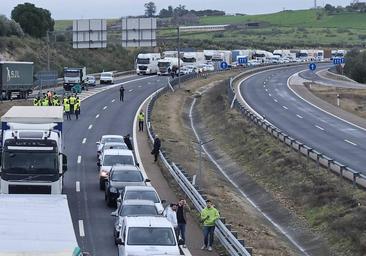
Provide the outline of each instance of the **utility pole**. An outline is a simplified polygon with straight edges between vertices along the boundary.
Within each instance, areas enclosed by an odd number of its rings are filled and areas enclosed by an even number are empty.
[[[50,45],[49,47],[50,41],[49,34],[49,30],[47,30],[47,69],[49,72],[50,68]]]
[[[178,88],[180,88],[181,84],[181,76],[180,78],[181,72],[180,74],[181,69],[181,65],[180,50],[181,50],[180,47],[180,28],[178,25],[177,30],[178,45],[177,49],[178,53]]]
[[[212,139],[205,142],[201,141],[202,140],[196,141],[192,141],[195,143],[199,145],[199,164],[198,169],[196,173],[196,177],[198,178],[198,182],[195,183],[198,184],[202,186],[202,150],[204,145],[214,140],[215,139]]]

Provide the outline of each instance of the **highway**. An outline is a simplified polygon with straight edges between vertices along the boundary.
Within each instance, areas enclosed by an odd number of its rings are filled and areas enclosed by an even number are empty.
[[[146,76],[141,77],[135,76],[127,77],[114,83],[125,82],[125,100],[123,103],[119,101],[119,86],[98,93],[83,100],[81,106],[81,116],[79,120],[64,121],[64,135],[66,155],[68,156],[68,171],[65,175],[64,186],[64,191],[68,196],[69,204],[79,244],[83,250],[94,256],[117,255],[117,248],[114,243],[113,232],[114,217],[109,216],[114,209],[107,207],[104,198],[104,191],[99,191],[98,180],[98,171],[96,163],[96,143],[103,134],[116,134],[125,135],[128,133],[132,134],[133,122],[136,111],[142,102],[152,93],[157,89],[166,85],[166,77]]]
[[[292,91],[288,87],[287,82],[290,76],[307,68],[307,66],[300,66],[267,71],[256,74],[243,81],[240,87],[240,92],[245,101],[258,113],[265,116],[267,120],[292,137],[326,155],[353,169],[366,174],[365,166],[366,162],[366,130],[348,123],[322,111],[301,99]]]

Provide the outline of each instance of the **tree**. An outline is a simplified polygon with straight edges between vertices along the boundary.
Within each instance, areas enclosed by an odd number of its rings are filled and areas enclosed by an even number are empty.
[[[13,20],[9,20],[6,16],[2,15],[0,15],[0,36],[10,36],[14,35],[20,37],[21,37],[24,35],[23,31],[18,23],[17,23]]]
[[[12,19],[19,23],[24,32],[28,34],[33,37],[40,38],[46,36],[47,31],[53,31],[54,27],[54,20],[52,19],[51,14],[48,10],[41,8],[36,7],[35,4],[27,3],[17,5],[12,11],[11,16]]]
[[[145,10],[145,16],[149,17],[153,17],[155,15],[156,11],[156,6],[154,2],[149,2],[144,4]]]
[[[173,13],[174,11],[172,6],[168,6],[168,9],[163,8],[159,13],[159,17],[163,18],[172,17],[173,15]]]
[[[181,5],[181,3],[179,6],[174,9],[174,16],[176,16],[180,17],[187,14],[189,12],[185,7],[185,5]]]

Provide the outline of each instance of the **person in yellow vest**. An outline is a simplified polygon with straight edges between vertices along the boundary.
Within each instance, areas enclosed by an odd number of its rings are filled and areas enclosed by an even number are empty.
[[[69,98],[69,102],[71,111],[72,114],[74,111],[74,106],[76,102],[76,97],[73,95],[72,94]]]
[[[140,111],[139,115],[138,116],[139,127],[139,131],[143,132],[144,122],[144,117],[145,119],[143,111]]]
[[[43,98],[42,102],[42,106],[49,106],[49,101],[47,97],[45,98]]]
[[[69,103],[67,102],[68,103],[64,104],[64,112],[65,110],[67,120],[71,120],[70,109],[71,107]]]
[[[52,104],[54,106],[60,106],[60,102],[58,97],[56,95],[53,97]]]
[[[67,104],[68,102],[69,104],[69,101],[67,97],[65,96],[64,95],[63,101],[63,105]]]
[[[74,114],[75,112],[76,119],[78,119],[80,112],[80,105],[77,101],[74,106]]]
[[[76,101],[79,105],[79,116],[81,112],[80,108],[81,110],[81,101],[79,97],[76,97]]]
[[[38,104],[39,98],[40,97],[36,97],[35,99],[34,97],[33,104],[34,106],[38,106],[39,102]]]

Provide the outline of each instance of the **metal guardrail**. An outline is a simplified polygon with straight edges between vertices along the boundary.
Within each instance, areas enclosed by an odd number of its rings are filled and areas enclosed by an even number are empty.
[[[249,74],[260,71],[266,69],[257,69],[249,72],[245,72],[233,78],[228,81],[228,88],[227,90],[229,103],[234,102],[234,107],[246,118],[258,126],[262,128],[280,141],[287,145],[294,150],[306,156],[308,161],[310,159],[315,160],[318,170],[320,165],[324,166],[326,168],[330,171],[337,173],[340,177],[351,181],[354,187],[357,185],[366,188],[366,175],[361,173],[322,153],[318,151],[313,148],[306,145],[306,144],[291,137],[280,129],[264,120],[262,116],[258,116],[257,113],[252,112],[248,107],[241,105],[239,101],[235,97],[235,91],[233,87],[234,82],[240,79]],[[271,69],[274,67],[268,68],[267,66],[267,70]]]
[[[201,194],[199,188],[191,183],[192,179],[180,166],[169,159],[165,151],[160,151],[160,157],[163,163],[181,188],[189,198],[195,207],[200,212],[206,205],[205,196]],[[216,222],[215,234],[230,255],[235,256],[249,256],[250,254],[244,246],[244,241],[237,238],[237,233],[230,230],[231,225],[225,225],[223,218]],[[147,106],[147,112],[148,134],[152,143],[155,134],[151,122],[151,116],[153,107],[156,100],[163,94],[178,84],[178,78],[169,81],[169,87],[162,88],[153,95]],[[181,76],[181,82],[200,77],[207,76],[210,74],[218,72],[193,74]]]

